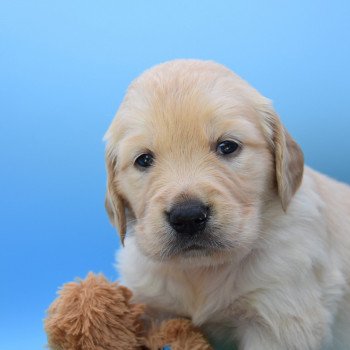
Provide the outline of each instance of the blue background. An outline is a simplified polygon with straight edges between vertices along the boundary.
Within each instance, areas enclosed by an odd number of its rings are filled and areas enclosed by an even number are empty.
[[[350,79],[350,3],[346,1],[280,1],[262,0],[250,1],[122,1],[112,0],[90,1],[32,1],[0,0],[0,165],[0,270],[0,346],[1,350],[42,349],[46,339],[42,326],[42,320],[58,286],[90,271],[102,272],[112,279],[117,277],[113,264],[118,238],[108,221],[104,208],[105,179],[103,135],[117,109],[129,82],[149,66],[174,58],[200,58],[217,60],[233,69],[272,100],[286,125],[304,149],[308,164],[341,180],[350,182],[350,126],[349,103]]]

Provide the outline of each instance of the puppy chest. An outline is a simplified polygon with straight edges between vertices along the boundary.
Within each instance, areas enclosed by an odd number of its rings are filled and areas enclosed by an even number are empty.
[[[148,305],[151,301],[153,308],[158,308],[176,315],[188,317],[192,319],[193,323],[199,326],[209,321],[214,319],[218,322],[222,321],[227,318],[227,312],[231,309],[232,301],[234,298],[233,282],[228,278],[224,281],[218,280],[218,276],[211,276],[211,274],[203,275],[192,270],[192,273],[183,272],[181,273],[162,274],[150,279],[157,279],[158,283],[153,285],[153,289],[148,289],[148,296],[145,292],[145,288],[142,292],[143,296],[139,295]]]
[[[221,269],[205,269],[201,268],[195,269],[182,269],[175,266],[166,266],[155,263],[145,258],[135,249],[136,247],[130,239],[128,243],[118,256],[118,265],[122,278],[123,283],[133,291],[135,301],[143,303],[160,312],[191,318],[195,324],[199,325],[204,324],[213,319],[218,320],[227,313],[237,296],[237,291],[235,291],[235,270],[229,266]]]

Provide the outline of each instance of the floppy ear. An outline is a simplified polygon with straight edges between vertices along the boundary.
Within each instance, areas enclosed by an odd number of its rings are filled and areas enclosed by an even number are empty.
[[[124,246],[124,242],[126,231],[126,223],[125,206],[123,198],[120,195],[118,189],[116,178],[116,160],[114,159],[106,152],[106,158],[107,180],[107,188],[105,201],[105,205],[111,224],[116,227],[119,233],[122,245]]]
[[[278,192],[283,209],[286,211],[289,204],[293,196],[301,185],[304,168],[304,157],[301,149],[283,126],[277,114],[270,110],[265,115],[265,120],[268,124],[270,141],[273,149],[275,161],[275,170]]]

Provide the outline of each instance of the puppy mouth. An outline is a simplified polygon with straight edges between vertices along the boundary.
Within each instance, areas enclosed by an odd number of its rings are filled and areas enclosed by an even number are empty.
[[[198,251],[203,251],[211,249],[208,247],[197,244],[191,244],[187,246],[182,248],[183,252]]]
[[[171,258],[177,256],[209,256],[214,254],[220,251],[228,250],[228,244],[212,237],[192,237],[187,239],[177,239],[171,242],[163,252],[163,257]]]
[[[169,253],[169,257],[176,257],[174,256],[182,257],[186,258],[187,257],[209,256],[213,254],[215,249],[211,247],[201,245],[197,244],[191,244],[186,246],[178,247],[173,247],[170,254]]]

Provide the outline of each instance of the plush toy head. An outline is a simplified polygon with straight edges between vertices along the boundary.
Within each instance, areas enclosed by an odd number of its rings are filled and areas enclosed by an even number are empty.
[[[146,331],[141,320],[145,309],[143,305],[131,303],[132,292],[119,284],[107,281],[103,276],[90,273],[85,280],[80,280],[65,284],[59,293],[59,297],[50,306],[45,324],[50,349],[55,350],[175,350],[208,350],[212,349],[200,331],[192,325],[190,321],[185,319],[177,319],[166,321],[157,326],[155,324]]]
[[[66,284],[59,293],[59,297],[53,302],[48,311],[48,316],[45,322],[45,328],[48,335],[49,347],[54,350],[85,350],[89,349],[104,350],[116,350],[116,343],[120,349],[132,350],[141,348],[139,316],[143,313],[143,306],[129,303],[132,295],[128,289],[115,283],[108,282],[102,275],[89,274],[85,280],[80,280]]]

